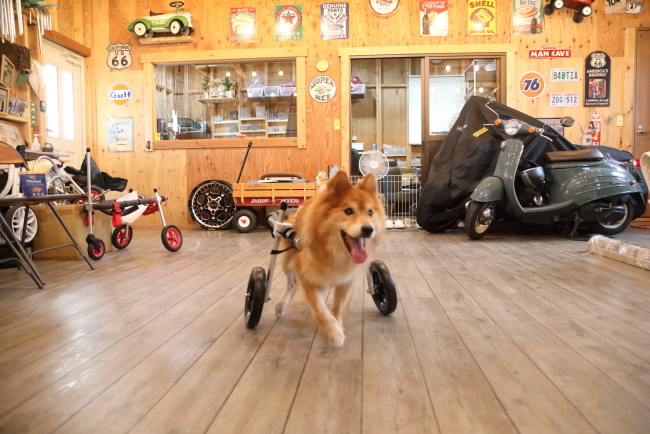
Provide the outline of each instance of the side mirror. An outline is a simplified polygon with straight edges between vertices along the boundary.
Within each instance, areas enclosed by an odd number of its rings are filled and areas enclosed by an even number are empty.
[[[575,119],[570,116],[565,116],[561,118],[560,123],[563,127],[570,127],[574,125]]]

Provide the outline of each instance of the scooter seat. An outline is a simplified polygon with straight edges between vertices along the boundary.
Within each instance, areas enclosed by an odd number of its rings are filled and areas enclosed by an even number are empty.
[[[544,154],[545,158],[548,163],[554,163],[576,161],[596,161],[603,160],[604,157],[600,150],[596,149],[584,149],[586,150],[570,151],[562,151],[548,152]]]
[[[156,16],[163,15],[164,13],[165,12],[161,13],[157,13],[152,11],[150,11],[150,15],[151,17]]]

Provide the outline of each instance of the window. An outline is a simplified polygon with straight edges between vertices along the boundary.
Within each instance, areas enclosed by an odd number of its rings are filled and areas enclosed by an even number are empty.
[[[297,137],[296,111],[297,107],[296,60],[274,60],[255,62],[224,62],[205,64],[159,65],[155,66],[156,106],[156,140],[180,140]]]

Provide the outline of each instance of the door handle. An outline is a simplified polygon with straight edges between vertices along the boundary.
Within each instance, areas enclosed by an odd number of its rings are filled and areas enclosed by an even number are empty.
[[[638,130],[637,133],[637,135],[642,135],[644,133],[650,133],[650,131],[644,131]]]

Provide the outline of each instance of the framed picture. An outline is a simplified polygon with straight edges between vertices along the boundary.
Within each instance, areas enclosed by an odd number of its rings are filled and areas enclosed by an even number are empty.
[[[108,152],[133,152],[133,117],[129,118],[109,118],[108,125]]]
[[[21,145],[25,145],[25,143],[21,133],[17,126],[12,124],[0,121],[0,141],[4,142],[15,148]]]
[[[5,87],[12,89],[16,79],[16,72],[14,64],[4,55],[2,55],[1,65],[0,72],[0,84]]]
[[[0,113],[5,114],[9,113],[8,112],[9,92],[9,90],[8,89],[0,88]]]

